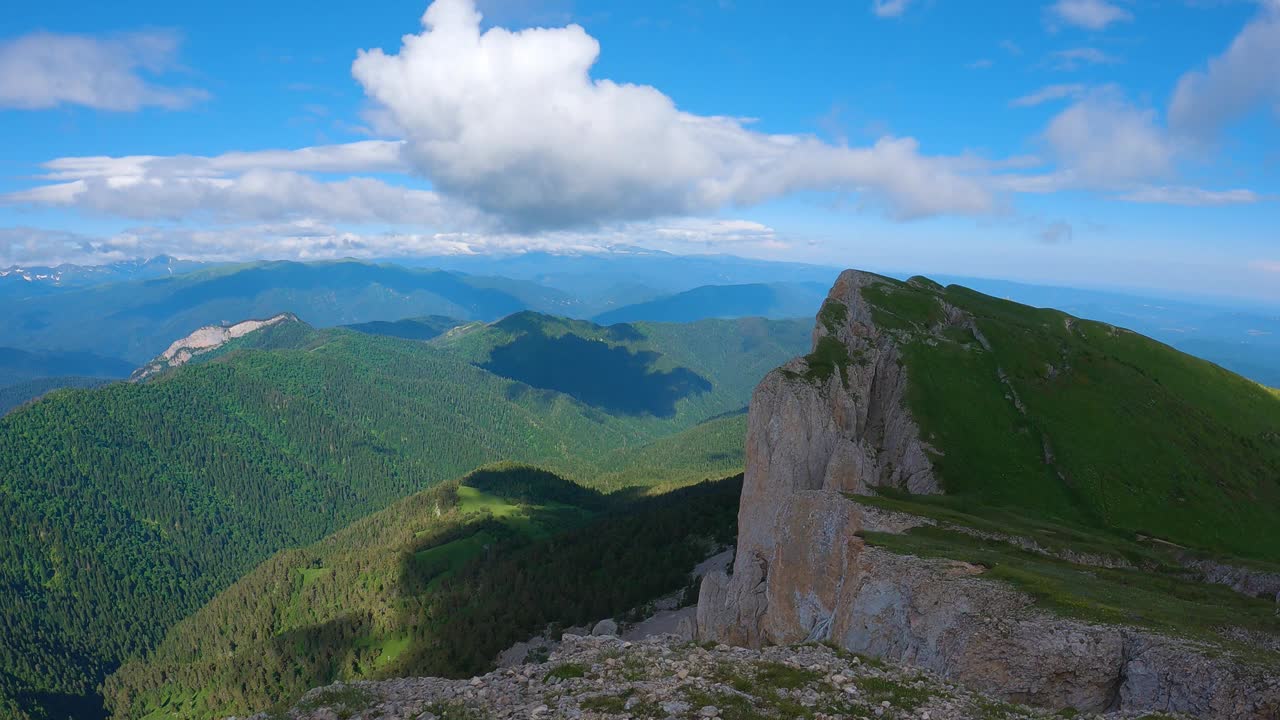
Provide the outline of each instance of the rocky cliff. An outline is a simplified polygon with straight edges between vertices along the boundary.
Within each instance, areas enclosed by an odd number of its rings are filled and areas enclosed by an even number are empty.
[[[855,498],[884,485],[920,494],[940,491],[927,446],[904,401],[909,376],[894,331],[877,327],[863,290],[886,279],[846,270],[834,285],[816,321],[812,352],[767,375],[753,395],[749,417],[746,473],[739,515],[739,540],[732,575],[716,571],[703,579],[697,613],[698,638],[752,647],[821,641],[856,652],[916,665],[1012,701],[1093,712],[1177,712],[1205,718],[1280,718],[1280,685],[1272,655],[1257,663],[1213,647],[1132,627],[1089,622],[1041,610],[1028,593],[986,578],[983,565],[888,552],[864,542],[865,533],[901,533],[928,520],[877,511]],[[966,328],[985,349],[989,347],[970,315],[941,301],[933,331],[941,338],[949,328]],[[1017,393],[1009,385],[1007,398],[1023,412]],[[1053,454],[1046,446],[1044,464],[1053,466]]]
[[[251,319],[228,325],[214,325],[201,327],[187,336],[173,342],[165,351],[131,375],[130,380],[137,382],[168,368],[184,365],[196,356],[214,351],[229,342],[259,330],[285,322],[299,322],[298,318],[291,313],[282,313],[263,320]]]

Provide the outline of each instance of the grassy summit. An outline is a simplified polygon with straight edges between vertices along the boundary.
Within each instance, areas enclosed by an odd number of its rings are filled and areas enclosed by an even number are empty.
[[[1139,533],[1210,551],[1280,561],[1280,421],[1280,397],[1249,380],[1124,329],[993,298],[958,286],[944,288],[927,281],[875,284],[863,290],[877,324],[899,337],[909,378],[908,402],[926,440],[937,450],[933,459],[947,493],[972,507],[1015,507],[1025,514],[1132,534]],[[947,304],[972,317],[972,328],[945,322]]]

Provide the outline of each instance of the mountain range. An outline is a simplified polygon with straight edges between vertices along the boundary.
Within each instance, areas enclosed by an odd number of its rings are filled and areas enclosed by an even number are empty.
[[[927,280],[845,272],[829,294],[802,277],[813,268],[782,266],[773,281],[688,287],[613,309],[532,279],[346,262],[203,267],[191,273],[52,291],[16,301],[0,323],[25,350],[5,354],[12,378],[42,397],[0,417],[0,587],[0,713],[31,720],[92,717],[211,718],[287,707],[311,686],[420,673],[460,677],[486,670],[510,643],[607,616],[643,618],[645,604],[663,595],[698,598],[687,572],[711,553],[737,542],[734,575],[707,575],[692,631],[707,640],[752,644],[820,639],[863,654],[924,663],[1010,701],[1100,711],[1105,691],[1138,669],[1096,657],[1098,684],[1079,696],[1052,687],[1020,697],[944,652],[898,652],[921,641],[888,617],[874,619],[879,635],[845,631],[866,618],[834,609],[828,577],[925,598],[902,578],[948,579],[908,558],[935,559],[997,584],[970,599],[978,607],[992,598],[1024,608],[1041,628],[1120,627],[1129,635],[1088,635],[1136,654],[1133,636],[1163,648],[1175,637],[1271,668],[1280,559],[1274,528],[1280,520],[1280,393],[1126,328]],[[1008,285],[999,289],[1120,315],[1141,299]],[[1219,310],[1170,304],[1125,317],[1155,326],[1177,314],[1196,326]],[[937,637],[990,635],[920,609],[920,627],[939,627]],[[1190,665],[1165,668],[1166,676],[1218,677]],[[1180,684],[1167,708],[1206,693]],[[1006,656],[1046,664],[1033,643]],[[133,381],[91,386],[146,364]],[[1266,319],[1243,313],[1223,332]],[[688,282],[702,282],[706,266],[696,262]],[[826,555],[835,539],[852,554]],[[735,281],[759,269],[744,260]]]
[[[103,266],[62,266],[62,283],[45,282],[38,293],[0,295],[10,312],[0,318],[5,345],[29,351],[86,351],[140,366],[174,340],[201,326],[292,312],[316,327],[404,320],[433,314],[461,320],[493,320],[521,309],[608,323],[642,320],[680,322],[701,319],[758,316],[777,318],[810,316],[837,273],[836,268],[718,256],[689,257],[618,248],[609,253],[569,255],[534,253],[505,257],[443,257],[370,263],[351,261],[311,263],[280,262],[212,265],[162,258]],[[941,280],[1038,307],[1049,307],[1134,330],[1272,386],[1280,385],[1280,309],[1220,300],[1153,298],[1136,293],[1043,286],[979,278],[939,276]],[[13,279],[14,287],[32,287],[34,283]],[[11,267],[7,278],[19,278]]]
[[[637,486],[671,486],[734,474],[741,466],[742,410],[757,376],[804,345],[808,322],[754,319],[607,327],[526,312],[428,343],[343,329],[318,330],[296,319],[269,325],[140,383],[118,383],[94,390],[63,390],[0,420],[0,504],[9,520],[0,546],[0,582],[13,592],[0,617],[7,631],[0,642],[1,692],[24,707],[54,713],[101,714],[93,688],[122,661],[155,645],[169,628],[278,549],[308,544],[396,500],[494,461],[534,462],[602,492]],[[581,346],[599,350],[569,376],[544,374]],[[623,391],[600,394],[617,379]]]

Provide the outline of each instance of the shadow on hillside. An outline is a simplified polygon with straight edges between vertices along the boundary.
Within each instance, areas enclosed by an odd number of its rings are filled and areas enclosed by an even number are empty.
[[[649,351],[638,352],[569,334],[554,338],[538,333],[528,333],[492,351],[489,361],[481,366],[488,371],[538,388],[559,391],[585,403],[613,413],[665,417],[674,416],[679,399],[712,390],[712,384],[706,379],[684,367],[663,371],[651,371],[653,363],[661,357],[658,353]]]
[[[297,696],[314,686],[327,684],[353,671],[362,661],[370,662],[374,654],[360,647],[361,640],[369,636],[372,628],[370,618],[365,614],[349,613],[328,621],[286,631],[272,638],[268,646],[276,661],[267,665],[267,672],[279,673],[280,682],[289,683],[281,697]]]
[[[413,628],[414,639],[385,674],[401,673],[464,677],[489,671],[499,652],[546,629],[554,636],[564,627],[591,623],[605,617],[622,617],[622,613],[688,584],[688,571],[706,557],[709,548],[733,543],[736,533],[736,519],[742,476],[690,486],[659,495],[648,495],[640,487],[605,496],[536,470],[530,486],[520,478],[503,489],[504,476],[495,473],[485,492],[547,503],[546,491],[558,497],[552,502],[571,501],[573,495],[593,504],[597,512],[581,515],[550,533],[516,536],[492,544],[443,576],[423,577],[438,568],[421,563],[418,553],[401,553],[399,589],[404,593],[399,627]],[[532,518],[554,523],[564,504],[530,508]]]
[[[606,495],[532,467],[511,466],[478,470],[462,482],[483,494],[466,498],[480,509],[460,523],[443,523],[432,534],[414,534],[408,543],[368,548],[373,553],[395,552],[392,575],[379,572],[373,558],[354,582],[367,583],[386,600],[364,608],[342,603],[343,593],[337,584],[313,598],[314,608],[294,597],[287,612],[324,614],[330,603],[339,603],[341,614],[326,621],[314,621],[266,639],[262,660],[239,663],[218,681],[232,702],[239,685],[294,703],[306,690],[347,678],[375,679],[410,675],[464,678],[490,670],[497,653],[545,628],[556,629],[612,616],[686,585],[688,570],[705,557],[705,544],[732,543],[742,476],[693,486],[654,496],[638,488]],[[520,505],[518,517],[507,508]]]

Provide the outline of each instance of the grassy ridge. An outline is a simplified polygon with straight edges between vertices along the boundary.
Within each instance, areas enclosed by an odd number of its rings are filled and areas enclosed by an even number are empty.
[[[936,519],[941,525],[918,527],[904,534],[864,533],[868,542],[895,552],[963,560],[989,568],[983,577],[1005,581],[1033,596],[1039,606],[1053,612],[1093,622],[1135,625],[1218,645],[1280,668],[1280,658],[1240,642],[1234,628],[1242,628],[1268,636],[1280,635],[1280,622],[1273,597],[1248,597],[1225,586],[1191,581],[1169,545],[1140,541],[1122,532],[1065,525],[1008,511],[983,509],[976,515],[961,508],[965,504],[949,496],[914,496],[888,491],[876,496],[851,497],[857,502]],[[1088,556],[1106,560],[1110,567],[1080,564],[1069,560]],[[1035,552],[1016,545],[1013,539],[1032,541],[1042,552]],[[1260,565],[1260,569],[1276,573],[1280,566]],[[986,534],[982,538],[966,532],[966,528]]]
[[[628,493],[604,496],[530,467],[506,466],[482,471],[406,498],[306,548],[277,553],[174,629],[147,659],[129,663],[106,682],[106,695],[116,717],[205,718],[247,713],[290,701],[311,687],[335,681],[423,674],[464,676],[487,667],[499,651],[553,623],[568,625],[619,613],[661,593],[680,588],[688,571],[714,543],[731,542],[741,479],[698,485],[653,497]]]
[[[947,492],[976,508],[1009,507],[1034,517],[1155,536],[1205,550],[1267,560],[1280,560],[1280,447],[1280,404],[1275,393],[1218,367],[1131,332],[1049,310],[1034,309],[954,286],[943,289],[934,284],[889,282],[863,289],[878,325],[899,335],[910,382],[907,400],[928,442],[939,450],[933,460]],[[945,326],[944,302],[971,314],[981,340],[967,327]]]
[[[508,460],[539,463],[563,475],[608,490],[641,483],[683,484],[740,470],[740,426],[698,424],[709,416],[736,410],[746,403],[750,369],[712,357],[692,371],[715,378],[714,386],[694,403],[679,402],[672,418],[609,413],[554,391],[535,388],[486,372],[449,348],[340,330],[314,331],[292,322],[241,339],[191,365],[139,385],[119,384],[92,391],[64,391],[0,419],[0,509],[10,521],[0,531],[0,583],[13,590],[0,613],[0,695],[51,717],[89,717],[95,713],[94,687],[116,664],[158,643],[164,631],[281,547],[304,546],[395,500],[487,463]],[[775,324],[773,342],[759,351],[775,365],[796,352],[791,326]],[[703,331],[730,344],[738,327],[728,322],[703,326]],[[665,358],[678,339],[648,342],[643,350]],[[664,443],[700,448],[688,461],[663,451]],[[675,439],[683,431],[698,440]]]

